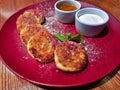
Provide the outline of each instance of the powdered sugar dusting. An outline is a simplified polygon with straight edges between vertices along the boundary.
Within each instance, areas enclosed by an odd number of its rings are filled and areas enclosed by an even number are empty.
[[[43,65],[39,65],[40,70],[41,69],[46,68],[48,68],[46,64],[41,64]]]
[[[94,43],[90,43],[86,41],[84,41],[85,45],[85,49],[87,53],[89,61],[90,62],[96,62],[96,60],[98,60],[101,56],[103,53],[102,49],[97,47],[96,46]]]
[[[22,59],[25,60],[29,60],[29,57],[27,56],[23,56]]]
[[[42,64],[38,65],[40,76],[40,78],[45,78],[47,82],[48,81],[52,81],[51,80],[53,81],[53,77],[55,80],[56,74],[56,73],[60,73],[59,72],[56,67],[55,64],[56,63],[49,63],[45,64]],[[47,79],[46,77],[47,74]],[[41,73],[42,73],[42,74],[41,75]]]
[[[50,16],[52,17],[46,17],[46,23],[44,25],[48,31],[52,34],[60,33],[61,34],[65,33],[64,30],[65,32],[65,27],[63,27],[63,24],[59,22],[55,19],[55,16]]]
[[[48,31],[49,32],[54,35],[54,34],[58,33],[64,35],[65,31],[64,33],[66,26],[67,25],[64,25],[58,21],[56,20],[55,16],[54,7],[54,3],[48,2],[44,2],[44,4],[42,4],[38,5],[37,9],[41,9],[41,10],[43,13],[45,17],[45,23],[43,25]]]

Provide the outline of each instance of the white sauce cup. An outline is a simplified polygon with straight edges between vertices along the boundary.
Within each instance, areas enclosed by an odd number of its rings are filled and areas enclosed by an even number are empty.
[[[81,34],[82,35],[90,37],[94,37],[101,33],[102,31],[105,27],[109,19],[109,18],[108,14],[104,11],[100,9],[96,8],[82,8],[84,9],[80,9],[80,10],[76,12],[75,17],[75,25],[77,32]],[[98,21],[96,20],[101,20],[96,17],[90,17],[92,16],[83,18],[82,19],[84,20],[79,19],[81,16],[86,15],[87,14],[100,17],[102,20],[103,18],[103,22],[98,22],[100,21],[96,22]],[[86,21],[84,21],[85,19],[86,18]],[[90,20],[92,21],[89,21]]]

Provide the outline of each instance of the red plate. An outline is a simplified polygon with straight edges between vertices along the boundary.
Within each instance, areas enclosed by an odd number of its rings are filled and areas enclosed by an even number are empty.
[[[75,34],[77,33],[74,24],[63,24],[59,22],[56,21],[54,17],[54,3],[58,0],[50,0],[48,1],[29,6],[19,11],[9,18],[6,22],[1,29],[0,34],[0,53],[3,59],[4,64],[14,73],[20,77],[31,82],[35,84],[49,86],[58,87],[62,87],[81,86],[93,82],[102,78],[114,70],[120,63],[120,42],[118,41],[120,37],[120,24],[113,16],[109,14],[110,19],[104,31],[99,36],[94,38],[90,38],[84,37],[85,47],[87,51],[88,57],[88,66],[83,71],[75,73],[65,73],[61,71],[58,70],[55,65],[54,62],[46,64],[42,64],[36,61],[30,56],[29,55],[26,50],[26,47],[21,43],[19,35],[16,28],[16,18],[26,10],[32,8],[37,8],[42,10],[46,18],[46,22],[44,25],[52,34],[57,33],[65,34],[65,32],[72,32],[70,33]],[[87,7],[96,7],[96,6],[83,2],[81,2],[82,6],[82,8]]]

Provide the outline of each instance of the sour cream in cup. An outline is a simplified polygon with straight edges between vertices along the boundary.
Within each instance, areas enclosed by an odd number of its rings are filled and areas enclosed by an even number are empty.
[[[76,12],[75,19],[75,25],[77,32],[85,36],[92,37],[96,36],[102,32],[102,31],[105,27],[109,19],[109,18],[108,14],[104,11],[100,9],[96,8],[82,8],[84,9],[80,9],[80,10]]]

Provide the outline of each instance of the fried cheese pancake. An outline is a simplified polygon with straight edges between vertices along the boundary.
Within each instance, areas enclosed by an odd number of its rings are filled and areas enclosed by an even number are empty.
[[[45,18],[41,10],[37,9],[30,9],[25,12],[29,12],[33,14],[37,20],[38,23],[42,24],[45,20]]]
[[[55,57],[55,63],[57,68],[63,71],[68,72],[75,72],[83,69],[85,66],[87,62],[86,57],[85,50],[77,43],[70,41],[66,42],[63,42],[58,44],[56,47],[54,52],[56,53],[54,53]]]
[[[20,33],[20,38],[21,40],[24,44],[26,46],[30,38],[36,34],[38,32],[43,33],[41,32],[48,33],[47,31],[42,25],[38,24],[32,24],[28,27],[23,29]]]
[[[39,10],[35,9],[31,9],[27,10],[22,14],[18,17],[16,22],[17,28],[20,33],[21,30],[25,30],[23,29],[26,28],[30,26],[32,24],[39,23],[40,24],[44,22],[44,17],[43,13]]]
[[[24,13],[18,17],[17,22],[16,20],[17,30],[20,32],[31,25],[32,24],[37,23],[37,21],[33,14],[29,13],[25,13],[27,12]]]
[[[54,55],[55,43],[57,42],[56,38],[54,38],[51,34],[47,33],[46,33],[42,32],[44,33],[38,33],[33,36],[33,38],[32,36],[28,42],[27,47],[28,53],[34,58],[38,61],[42,63],[45,63],[50,62],[54,60]]]

